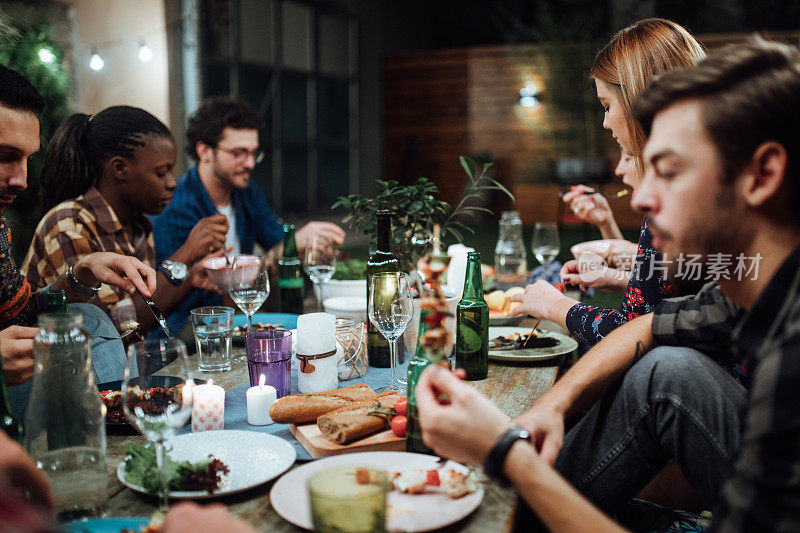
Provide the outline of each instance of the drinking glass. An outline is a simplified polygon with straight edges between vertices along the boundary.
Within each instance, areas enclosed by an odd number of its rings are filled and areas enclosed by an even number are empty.
[[[368,305],[368,315],[371,322],[388,341],[390,353],[391,381],[389,386],[379,389],[378,392],[389,390],[400,392],[401,388],[397,378],[397,364],[396,341],[406,329],[411,320],[413,312],[413,305],[412,292],[408,275],[398,272],[386,272],[373,275],[371,285],[371,290]]]
[[[532,240],[532,247],[534,255],[543,267],[543,275],[545,275],[550,264],[557,256],[560,251],[560,243],[557,224],[550,222],[537,222],[534,228],[534,232]]]
[[[252,332],[252,315],[262,306],[269,296],[270,290],[269,274],[265,259],[256,255],[240,254],[234,257],[228,285],[229,296],[244,313],[247,319],[247,332]],[[246,361],[246,355],[240,355],[235,358],[236,361],[242,362]]]
[[[139,432],[156,446],[156,458],[159,487],[160,510],[165,512],[168,507],[169,490],[164,469],[164,442],[176,434],[188,421],[191,415],[193,398],[192,389],[194,385],[193,376],[188,363],[186,348],[183,342],[177,339],[152,339],[131,344],[128,350],[121,391],[123,410],[128,420]],[[179,367],[177,379],[180,383],[176,385],[171,393],[152,397],[142,394],[140,379],[136,379],[140,362],[150,359],[162,360],[164,356],[179,360]]]
[[[358,477],[355,466],[346,466],[326,469],[311,476],[307,483],[314,531],[322,533],[373,533],[386,531],[386,518],[388,477],[384,471],[367,468],[360,468]]]
[[[335,272],[336,268],[335,249],[331,242],[326,239],[314,236],[311,245],[305,250],[305,259],[303,265],[305,271],[317,289],[318,297],[318,310],[322,310],[323,288],[325,283],[329,281]]]
[[[194,335],[196,343],[198,358],[198,367],[201,372],[214,372],[231,370],[231,358],[230,360],[233,328],[233,319],[234,309],[230,307],[218,306],[204,306],[190,310]]]

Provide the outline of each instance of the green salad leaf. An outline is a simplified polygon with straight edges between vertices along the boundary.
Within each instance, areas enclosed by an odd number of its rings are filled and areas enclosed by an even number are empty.
[[[353,280],[366,279],[366,261],[359,259],[349,259],[345,260],[337,261],[336,266],[336,270],[331,278],[337,280]]]
[[[209,455],[207,459],[193,463],[189,461],[175,461],[165,452],[164,465],[169,491],[207,491],[212,492],[217,489],[221,480],[220,474],[229,472],[228,467],[218,460]],[[146,445],[131,445],[124,451],[129,457],[125,463],[125,479],[130,483],[141,486],[150,494],[158,495],[158,474],[156,459],[156,447],[150,443]]]

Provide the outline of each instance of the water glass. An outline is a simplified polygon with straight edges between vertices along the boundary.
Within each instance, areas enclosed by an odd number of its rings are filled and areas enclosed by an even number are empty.
[[[199,370],[205,372],[214,372],[231,370],[231,350],[234,308],[219,306],[207,306],[191,309],[192,323],[197,349]]]
[[[388,480],[385,472],[366,468],[358,468],[360,474],[366,477],[366,483],[360,483],[354,465],[327,469],[317,473],[310,477],[307,483],[314,531],[325,533],[370,533],[386,531],[386,504]]]
[[[265,378],[265,385],[273,386],[276,390],[278,398],[289,395],[291,391],[291,374],[292,334],[289,330],[265,330],[246,333],[245,341],[249,376],[251,386],[259,385],[259,379],[262,374]]]
[[[332,243],[326,239],[315,236],[312,240],[311,246],[307,247],[305,254],[303,265],[304,270],[314,284],[318,297],[318,309],[322,309],[323,288],[324,284],[328,282],[336,271],[336,250]]]
[[[557,224],[550,222],[537,222],[534,228],[534,232],[532,240],[532,247],[534,255],[542,265],[545,274],[550,263],[557,257],[560,251],[560,242]]]

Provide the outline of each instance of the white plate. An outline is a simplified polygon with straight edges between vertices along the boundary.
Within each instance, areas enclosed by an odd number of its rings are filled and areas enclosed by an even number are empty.
[[[522,315],[514,317],[489,317],[489,326],[499,326],[514,325],[518,324],[528,317],[528,315]]]
[[[623,239],[602,239],[600,240],[587,241],[573,245],[570,249],[571,253],[576,257],[581,254],[587,253],[591,253],[603,256],[607,254],[611,246],[630,245],[630,241]]]
[[[281,438],[268,434],[236,430],[220,430],[178,435],[168,440],[166,445],[172,449],[167,454],[174,460],[179,461],[186,460],[194,462],[206,459],[210,453],[229,467],[230,472],[222,477],[219,489],[212,494],[206,491],[174,491],[169,494],[171,498],[203,499],[233,494],[255,487],[277,477],[291,467],[296,458],[296,451],[290,443]],[[117,476],[124,485],[138,492],[145,493],[144,488],[125,481],[125,461],[121,461],[117,469]]]
[[[513,350],[492,350],[490,346],[488,355],[490,360],[511,362],[516,361],[520,362],[539,361],[552,359],[571,352],[578,348],[578,341],[567,335],[553,331],[540,331],[540,334],[545,337],[558,338],[559,342],[556,346]],[[530,333],[530,328],[510,327],[489,327],[489,341],[499,336],[507,336],[517,333],[521,335]]]
[[[279,515],[294,525],[308,529],[313,528],[307,489],[307,479],[317,472],[333,467],[351,465],[386,470],[393,472],[411,469],[432,469],[438,458],[428,455],[403,452],[368,452],[334,456],[307,463],[287,473],[274,484],[270,494],[271,505]],[[451,499],[441,492],[434,492],[417,495],[403,494],[393,490],[387,494],[387,530],[417,532],[438,529],[458,521],[472,513],[483,501],[484,489],[479,486],[477,491],[459,499]],[[450,461],[444,467],[463,472],[468,470],[463,465]]]

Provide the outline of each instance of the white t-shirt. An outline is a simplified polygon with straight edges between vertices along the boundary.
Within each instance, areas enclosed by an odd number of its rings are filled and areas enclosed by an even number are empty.
[[[227,231],[225,246],[226,250],[232,247],[232,251],[227,253],[231,255],[236,255],[241,252],[240,241],[236,229],[236,218],[232,203],[224,206],[216,206],[217,210],[222,214],[226,216],[229,226],[228,233]]]

